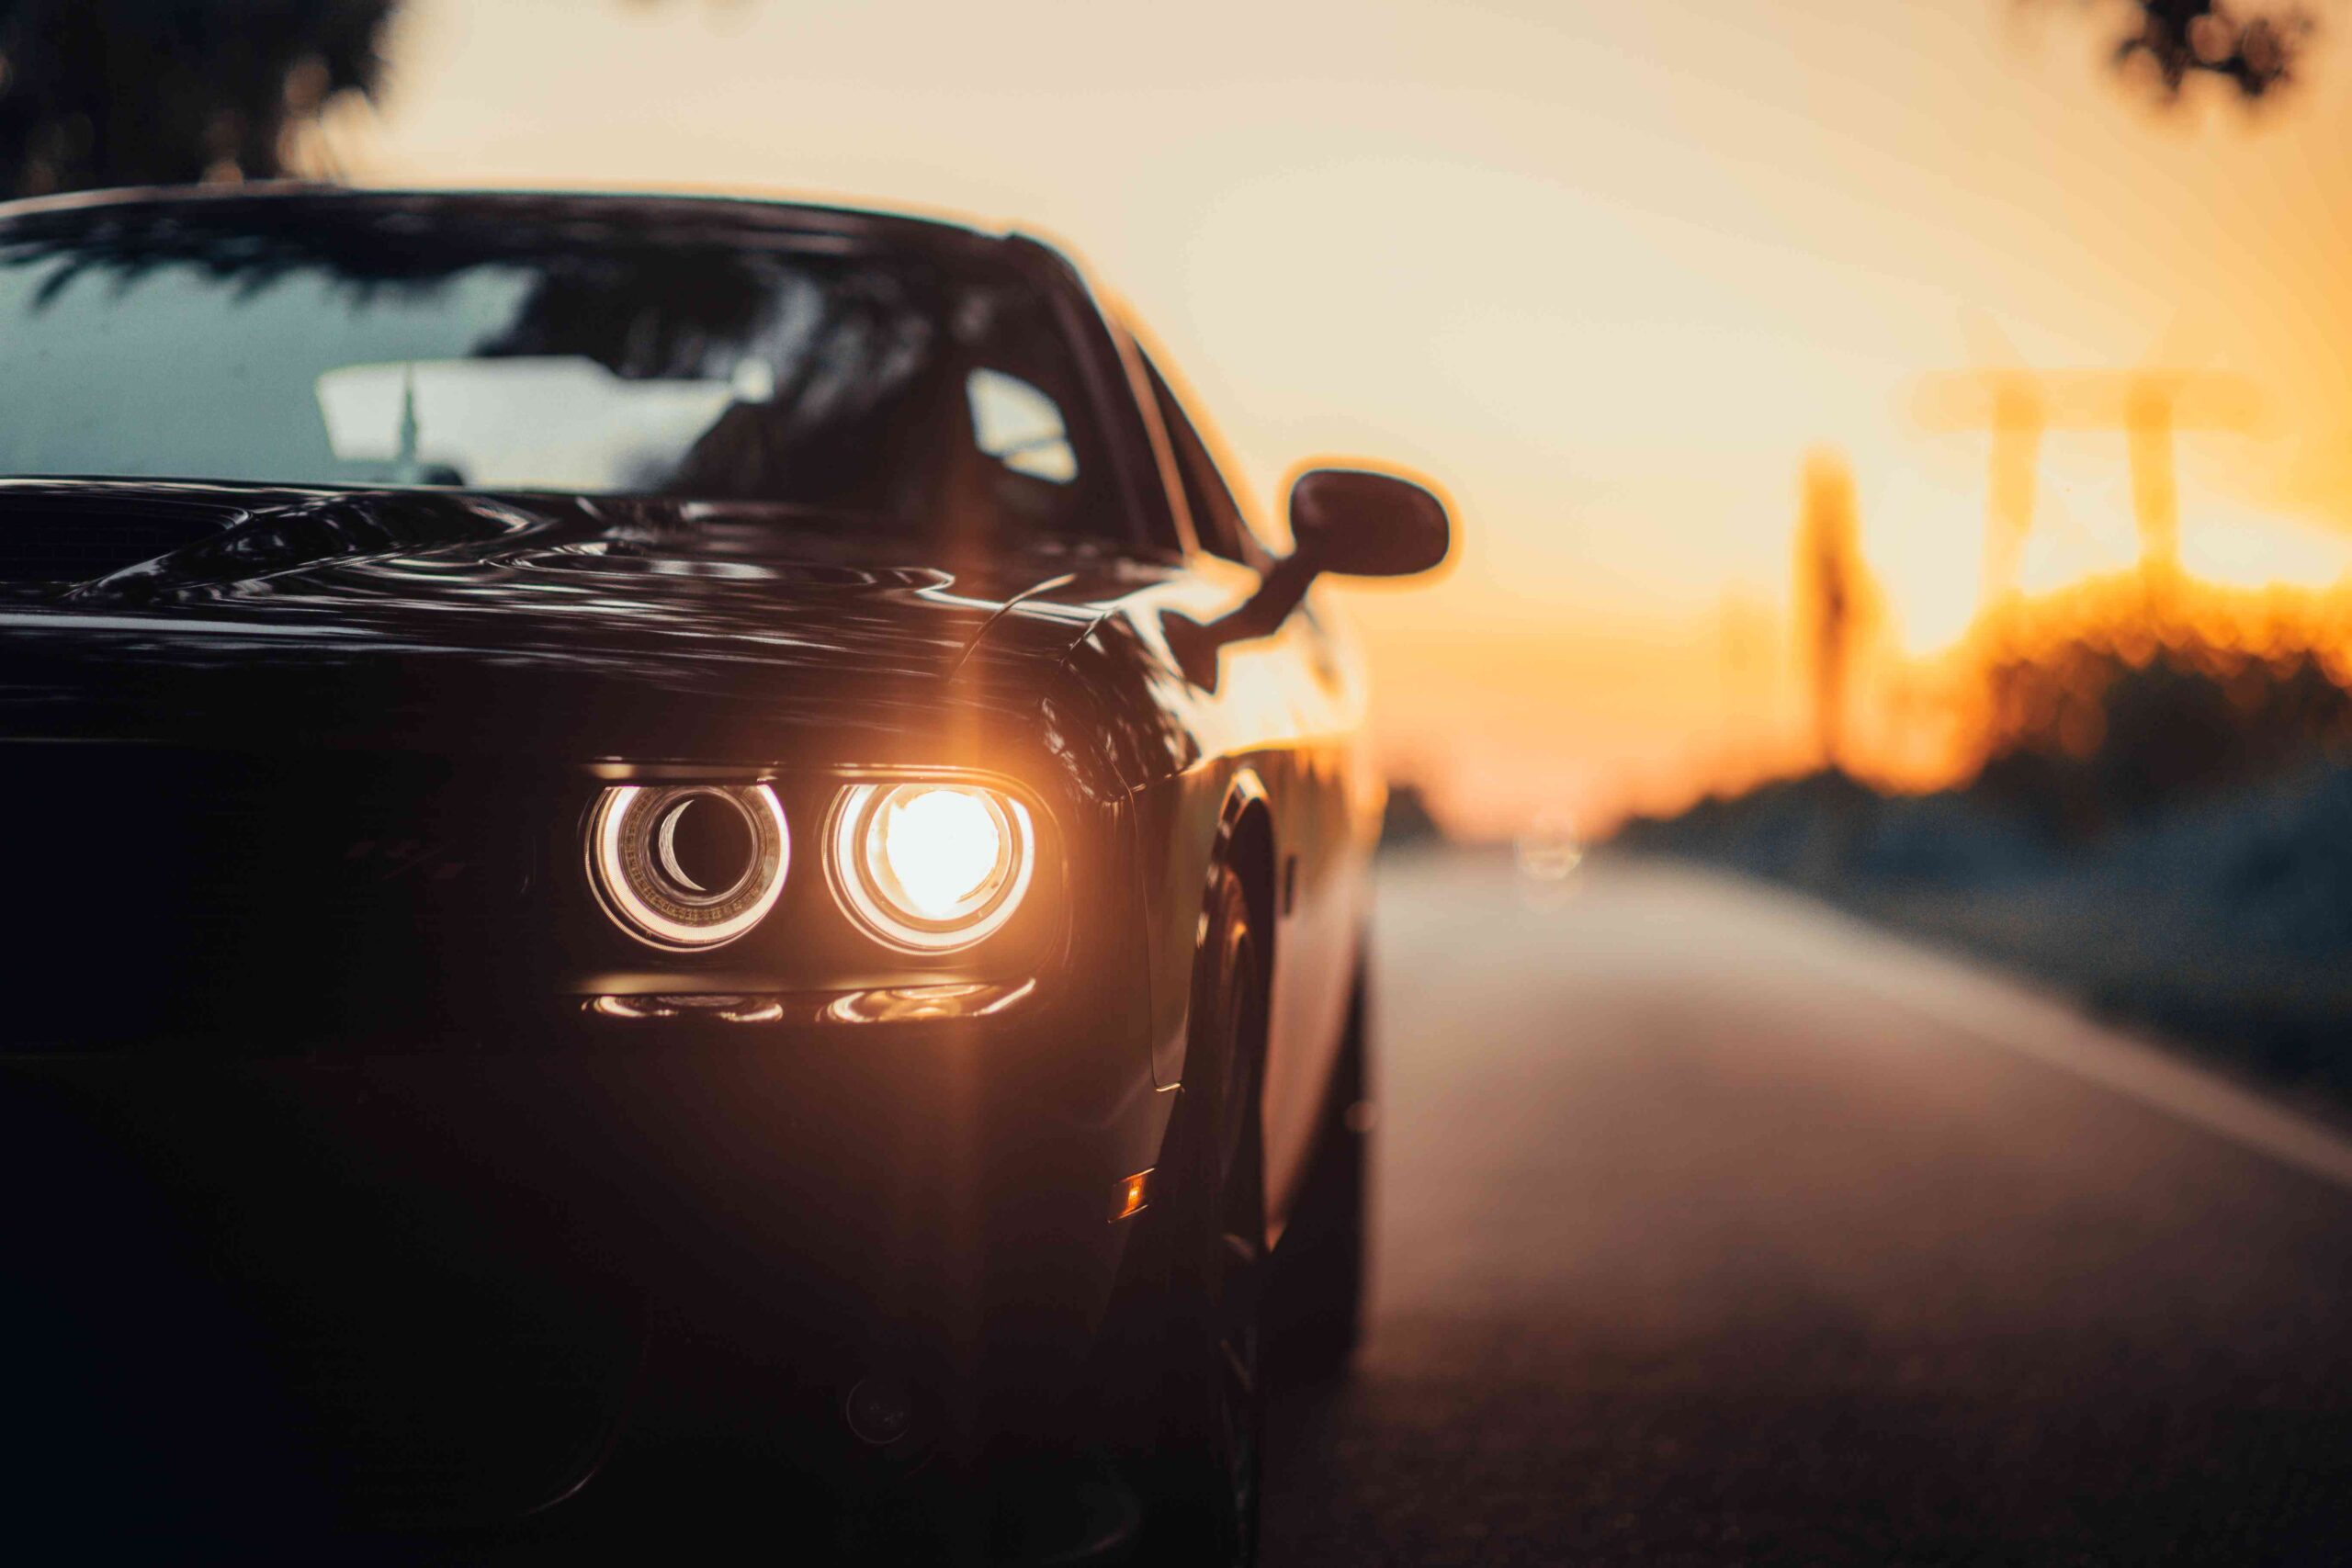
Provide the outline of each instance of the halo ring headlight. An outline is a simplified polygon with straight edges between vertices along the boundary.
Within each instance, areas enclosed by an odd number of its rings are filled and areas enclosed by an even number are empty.
[[[972,946],[1004,928],[1026,894],[1035,862],[1035,835],[1030,814],[1021,801],[999,790],[959,782],[923,781],[900,784],[864,784],[846,786],[836,802],[828,836],[828,870],[838,899],[857,924],[887,944],[912,953],[943,953]]]
[[[702,951],[726,945],[749,932],[770,912],[781,894],[789,861],[789,831],[782,807],[769,785],[695,784],[613,786],[600,793],[591,816],[587,842],[591,881],[608,913],[628,934],[650,945],[674,951]]]

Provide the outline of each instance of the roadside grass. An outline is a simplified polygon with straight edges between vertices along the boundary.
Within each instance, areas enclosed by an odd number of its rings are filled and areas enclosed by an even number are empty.
[[[2264,784],[2151,815],[2085,842],[2054,840],[1962,792],[1916,797],[1883,796],[1835,773],[1789,780],[1666,820],[1635,822],[1620,836],[1621,848],[1700,861],[1792,886],[1910,935],[2020,972],[2103,1017],[2163,1036],[2294,1094],[2313,1096],[2342,1116],[2352,1111],[2352,765],[2327,760]]]

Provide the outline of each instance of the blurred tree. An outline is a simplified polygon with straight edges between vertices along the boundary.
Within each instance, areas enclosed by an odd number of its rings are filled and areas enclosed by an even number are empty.
[[[303,157],[306,132],[315,134],[330,104],[346,96],[374,100],[385,83],[384,39],[401,0],[0,0],[0,198],[123,185],[187,183],[334,173],[316,153]],[[709,0],[713,9],[748,0]],[[665,0],[631,0],[649,9]]]
[[[2236,6],[2224,0],[2070,0],[2076,9],[2120,10],[2128,14],[2111,52],[2114,63],[2128,73],[2143,73],[2164,101],[2177,99],[2192,75],[2204,74],[2230,81],[2246,100],[2258,99],[2290,84],[2316,24],[2305,6],[2290,3],[2257,3]]]
[[[1430,809],[1425,795],[1418,784],[1399,780],[1391,784],[1384,814],[1380,842],[1385,848],[1443,842],[1448,836]]]
[[[382,39],[400,0],[0,0],[0,194],[17,197],[113,185],[274,176],[288,171],[295,139],[340,95],[376,95],[383,81]]]
[[[1985,669],[1989,705],[1981,770],[1970,793],[2058,839],[2088,839],[2128,822],[2207,796],[2272,781],[2352,747],[2352,695],[2330,677],[2314,649],[2281,647],[2259,657],[2190,637],[2135,659],[2101,634],[2085,634],[2026,657],[2003,658]]]
[[[1858,513],[1853,479],[1846,462],[1832,453],[1818,450],[1808,457],[1803,475],[1796,547],[1796,605],[1804,645],[1800,652],[1812,681],[1816,740],[1823,766],[1836,768],[1842,761],[1844,727],[1851,674],[1868,626],[1876,614],[1876,594],[1860,547]]]

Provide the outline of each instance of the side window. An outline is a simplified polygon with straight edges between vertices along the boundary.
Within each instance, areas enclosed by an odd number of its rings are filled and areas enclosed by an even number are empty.
[[[1187,502],[1201,546],[1214,555],[1252,565],[1262,565],[1262,551],[1258,549],[1230,489],[1207,451],[1207,446],[1148,354],[1144,358],[1160,416],[1168,434]]]

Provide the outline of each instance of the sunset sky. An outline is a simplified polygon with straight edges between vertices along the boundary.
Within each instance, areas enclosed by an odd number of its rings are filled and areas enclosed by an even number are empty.
[[[1429,592],[1352,595],[1375,651],[1384,746],[1461,829],[1500,832],[1545,807],[1592,817],[1689,790],[1730,756],[1785,755],[1802,732],[1786,622],[1797,479],[1808,448],[1833,447],[1853,465],[1866,547],[1908,652],[1951,643],[1974,607],[1983,541],[1984,438],[1920,429],[1911,391],[1922,373],[2016,359],[2047,367],[2213,366],[2251,378],[2267,408],[2257,434],[2181,438],[2184,564],[2233,583],[2335,581],[2352,551],[2352,38],[2324,37],[2296,93],[2256,119],[2218,94],[2155,117],[2103,64],[2116,17],[1993,0],[1902,5],[1752,0],[1598,5],[1445,3],[808,5],[773,0],[410,0],[382,105],[334,120],[330,144],[349,175],[367,182],[679,187],[788,192],[939,210],[1042,231],[1071,245],[1156,328],[1269,505],[1273,479],[1306,454],[1381,456],[1441,476],[1462,505],[1464,544],[1451,579]],[[2129,563],[2135,548],[2120,434],[2053,438],[2024,576],[2030,589]]]

